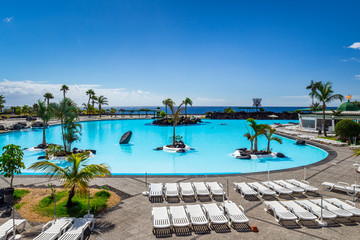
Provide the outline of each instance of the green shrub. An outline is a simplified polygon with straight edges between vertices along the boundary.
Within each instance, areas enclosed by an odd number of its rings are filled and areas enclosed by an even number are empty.
[[[235,113],[234,108],[233,110],[230,106],[229,108],[225,108],[224,111],[226,113]]]
[[[165,111],[161,111],[160,113],[160,117],[163,118],[167,117],[166,116],[166,115]]]
[[[29,190],[21,189],[16,189],[14,190],[13,201],[15,202],[17,201],[30,192]]]
[[[106,199],[110,197],[111,194],[107,191],[105,190],[101,190],[103,191],[98,191],[100,192],[95,193],[95,197],[97,197],[106,198]]]
[[[23,203],[16,204],[14,205],[15,209],[19,210],[26,202],[21,202]]]
[[[344,119],[342,120],[336,124],[335,129],[335,134],[340,137],[343,138],[345,138],[350,140],[351,137],[358,137],[360,133],[360,124],[357,123],[352,120],[348,119]]]

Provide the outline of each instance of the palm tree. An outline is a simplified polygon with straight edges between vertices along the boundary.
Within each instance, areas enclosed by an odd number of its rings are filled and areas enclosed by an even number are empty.
[[[176,111],[174,105],[176,104],[170,99],[172,101],[167,104],[172,112],[172,116],[173,130],[173,144],[171,145],[175,146],[175,128],[180,119],[180,114],[183,109],[184,111],[184,108],[180,107],[184,104],[184,100],[178,107]]]
[[[312,91],[309,93],[309,97],[310,95],[312,99],[312,111],[314,111],[313,105],[314,107],[314,101],[315,93],[317,89],[321,82],[316,82],[312,80],[311,79],[311,83],[306,87],[306,89],[310,89]]]
[[[72,150],[67,148],[68,144],[67,139],[69,139],[69,136],[67,136],[68,131],[72,131],[75,135],[76,131],[74,131],[70,128],[68,127],[77,127],[76,125],[72,125],[73,121],[74,122],[78,115],[77,114],[77,110],[76,105],[71,99],[67,98],[64,99],[58,103],[51,103],[51,105],[50,105],[54,115],[54,117],[60,120],[60,124],[61,126],[63,143],[65,152]],[[70,145],[71,147],[71,142]]]
[[[95,103],[97,103],[98,99],[98,97],[94,95],[91,96],[92,106],[93,110],[95,107]]]
[[[342,101],[344,97],[343,95],[339,94],[333,94],[334,92],[332,89],[332,84],[331,82],[327,82],[324,84],[321,82],[320,81],[314,94],[314,97],[322,103],[323,117],[323,123],[322,121],[324,134],[325,138],[327,136],[326,129],[325,112],[326,108],[326,104],[338,99],[338,100]]]
[[[312,111],[316,111],[321,110],[321,108],[320,103],[316,102],[314,102],[311,106]]]
[[[69,209],[73,204],[72,199],[74,196],[76,191],[79,191],[81,195],[85,196],[89,189],[89,184],[90,180],[99,177],[103,177],[107,175],[111,175],[108,167],[104,164],[92,164],[88,165],[87,161],[89,157],[89,152],[82,153],[69,155],[66,159],[67,164],[62,165],[66,167],[62,167],[57,165],[53,162],[46,160],[39,161],[31,165],[28,169],[34,169],[36,172],[37,170],[48,173],[46,174],[50,179],[55,178],[59,180],[64,183],[63,186],[64,188],[69,189],[69,195],[68,200],[66,205]]]
[[[185,107],[185,117],[187,117],[187,105],[193,106],[192,105],[193,103],[191,99],[190,98],[186,98],[184,101]]]
[[[6,102],[5,97],[2,95],[0,95],[0,112],[2,112],[4,107],[4,105]]]
[[[63,84],[60,90],[61,91],[63,91],[63,96],[65,99],[65,95],[66,93],[69,89],[69,87],[68,86],[64,84],[64,86]]]
[[[250,118],[248,119],[247,119],[246,123],[250,123],[249,126],[253,129],[254,135],[253,133],[254,141],[254,151],[257,152],[258,150],[258,136],[265,134],[266,125],[264,124],[257,124],[257,123],[254,119]]]
[[[249,140],[251,144],[250,151],[251,152],[253,152],[253,146],[254,138],[254,134],[253,136],[250,132],[246,132],[248,133],[244,134],[244,137],[248,138],[246,139]]]
[[[166,119],[167,117],[167,108],[170,104],[174,104],[174,101],[170,98],[168,98],[164,100],[163,99],[162,104],[164,104],[166,108]]]
[[[269,126],[268,127],[267,126],[268,130],[268,131],[264,132],[266,133],[264,134],[268,141],[267,148],[267,152],[270,153],[270,142],[272,141],[276,141],[281,144],[282,144],[282,139],[276,136],[273,136],[273,135],[276,130],[277,129],[274,129]]]
[[[38,100],[38,107],[36,111],[37,116],[43,121],[43,138],[42,142],[43,148],[46,148],[47,144],[46,141],[46,137],[45,132],[46,126],[48,122],[52,117],[53,115],[51,109],[51,107],[47,106],[46,105],[44,101],[42,101]]]
[[[47,102],[47,106],[49,106],[49,100],[54,98],[53,94],[49,92],[46,92],[43,97],[44,97]]]
[[[86,91],[86,95],[90,95],[89,96],[87,107],[88,114],[90,114],[89,108],[90,104],[90,101],[93,95],[95,95],[95,92],[91,89],[90,89]]]
[[[108,99],[102,95],[98,97],[97,102],[99,105],[99,112],[101,118],[101,109],[102,105],[108,105]]]

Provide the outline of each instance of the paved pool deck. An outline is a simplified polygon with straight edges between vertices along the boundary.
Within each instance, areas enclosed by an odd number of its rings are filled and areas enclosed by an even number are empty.
[[[287,228],[277,223],[272,215],[264,211],[263,204],[263,199],[246,200],[238,193],[233,190],[232,183],[237,182],[267,181],[267,172],[232,176],[203,176],[149,177],[147,182],[163,182],[218,181],[225,186],[229,181],[229,199],[245,208],[246,214],[250,220],[249,226],[257,225],[259,233],[250,232],[239,232],[233,229],[225,233],[218,233],[212,230],[209,234],[197,234],[193,232],[189,235],[179,237],[174,234],[164,239],[198,239],[202,240],[209,239],[331,239],[360,239],[360,222],[354,223],[345,222],[335,223],[328,227],[316,228],[309,226],[294,226],[294,228]],[[113,209],[96,217],[96,226],[89,239],[93,240],[112,239],[157,239],[152,232],[151,208],[159,206],[180,205],[204,203],[198,201],[190,203],[181,202],[177,203],[169,203],[165,201],[161,203],[152,203],[141,194],[145,189],[145,177],[123,177],[115,176],[94,180],[90,185],[107,185],[132,195],[131,197],[123,200]],[[319,193],[325,197],[334,197],[344,200],[353,200],[353,198],[344,193],[327,192],[321,188],[321,183],[325,181],[334,182],[340,181],[349,183],[360,182],[360,176],[353,165],[356,161],[352,151],[347,147],[338,147],[328,146],[332,151],[336,151],[337,156],[331,160],[319,165],[312,165],[307,167],[306,179],[310,184],[319,188]],[[15,185],[42,185],[46,186],[49,182],[47,178],[40,176],[24,176],[15,177]],[[270,173],[270,179],[287,179],[294,178],[300,180],[304,178],[304,169],[298,169]],[[23,239],[31,239],[40,233],[42,225],[31,223],[22,234]],[[306,199],[317,198],[309,195],[287,198],[277,197],[269,200]],[[8,187],[8,180],[0,177],[0,187]],[[0,218],[0,224],[9,219]],[[58,181],[50,181],[54,184],[60,186]],[[359,208],[360,204],[359,199],[355,199]],[[217,202],[213,200],[209,202]]]

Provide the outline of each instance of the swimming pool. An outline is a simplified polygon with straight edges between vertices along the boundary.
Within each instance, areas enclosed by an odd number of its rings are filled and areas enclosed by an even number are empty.
[[[163,151],[155,151],[154,148],[171,143],[172,127],[164,127],[151,125],[152,120],[106,120],[97,121],[82,122],[82,133],[81,140],[72,146],[81,149],[94,149],[98,152],[95,157],[91,159],[91,163],[105,163],[110,167],[112,174],[159,174],[179,175],[186,174],[192,175],[213,174],[224,174],[245,173],[284,169],[307,165],[320,161],[328,155],[325,151],[313,146],[302,146],[296,145],[294,140],[283,138],[283,144],[271,142],[272,151],[284,153],[288,158],[271,158],[251,160],[239,160],[230,155],[239,147],[250,147],[250,143],[243,135],[247,132],[245,120],[204,120],[204,124],[189,126],[176,126],[176,134],[183,136],[183,141],[195,150],[184,153],[174,153]],[[42,129],[30,129],[0,135],[0,147],[12,143],[19,145],[23,148],[30,148],[42,142]],[[61,131],[59,126],[53,126],[46,129],[47,142],[61,144]],[[38,157],[45,153],[34,151],[24,151],[24,161],[27,168],[36,161]],[[120,145],[119,140],[125,131],[132,131],[133,133],[130,143],[126,145]],[[259,123],[271,124],[275,122],[285,123],[289,120],[260,120]],[[267,142],[262,136],[259,140],[259,149],[265,149]],[[24,170],[22,174],[33,174],[33,170]]]

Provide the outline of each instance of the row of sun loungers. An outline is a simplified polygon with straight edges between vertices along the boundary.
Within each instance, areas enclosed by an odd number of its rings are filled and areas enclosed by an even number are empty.
[[[360,185],[353,184],[351,185],[345,182],[332,183],[328,182],[323,182],[322,185],[325,190],[330,191],[334,190],[346,192],[348,195],[353,196],[359,194],[360,194]]]
[[[38,236],[33,239],[36,240],[52,240],[56,239],[63,240],[83,240],[85,231],[88,227],[91,231],[94,227],[94,218],[69,218],[63,217],[65,218],[60,218],[56,220],[49,222],[43,226],[42,231]]]
[[[290,195],[296,193],[317,192],[318,188],[311,186],[308,182],[304,181],[300,181],[293,179],[287,180],[266,181],[259,183],[260,182],[244,183],[246,182],[238,183],[234,183],[235,190],[239,191],[243,197],[250,196],[255,196],[259,195],[262,197],[266,195],[268,196],[279,195],[283,194]]]
[[[189,197],[195,197],[199,198],[204,197],[208,197],[212,196],[213,198],[218,196],[222,196],[225,194],[223,188],[221,184],[217,182],[194,182],[192,183],[188,182],[183,183],[167,183],[164,185],[161,183],[150,183],[149,188],[149,192],[148,196],[150,199],[155,198],[161,198],[165,197],[166,199],[170,197],[182,198]]]
[[[321,217],[324,219],[349,218],[354,217],[360,217],[360,209],[356,208],[354,203],[347,201],[342,201],[336,198],[325,198],[321,204],[321,199],[302,200],[288,201],[265,201],[264,203],[265,207],[264,210],[267,211],[271,210],[277,222],[284,221],[306,221],[320,219]]]
[[[230,201],[224,201],[223,205],[219,206],[215,203],[180,206],[160,207],[152,207],[152,214],[153,230],[155,234],[157,230],[171,229],[175,231],[176,228],[181,228],[188,227],[190,230],[197,226],[204,226],[212,228],[216,225],[227,225],[230,223],[231,225],[238,224],[248,224],[249,220],[244,213],[244,209],[240,206],[238,207],[234,202]]]

